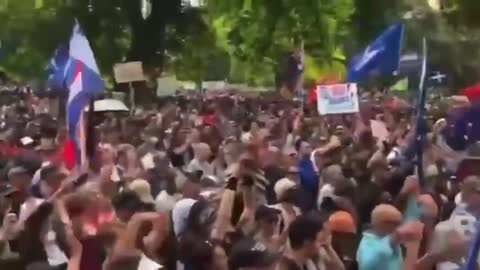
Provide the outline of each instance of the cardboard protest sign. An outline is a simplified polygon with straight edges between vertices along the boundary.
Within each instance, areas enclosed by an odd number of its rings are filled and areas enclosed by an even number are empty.
[[[370,126],[372,131],[372,135],[376,138],[377,138],[379,143],[383,143],[382,142],[387,140],[389,135],[389,133],[384,122],[376,120],[370,120]]]
[[[359,102],[357,85],[353,83],[346,84],[324,85],[318,85],[317,96],[317,105],[318,111],[320,115],[332,114],[336,114],[355,113],[359,112]]]
[[[113,68],[114,69],[114,73],[115,81],[118,83],[126,83],[138,81],[145,81],[145,77],[143,71],[142,62],[130,62],[126,63],[123,63],[115,64]]]

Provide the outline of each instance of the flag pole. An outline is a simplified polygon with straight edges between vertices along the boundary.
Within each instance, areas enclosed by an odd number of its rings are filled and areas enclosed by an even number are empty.
[[[299,85],[296,87],[300,87],[301,103],[302,112],[303,112],[305,105],[305,98],[304,81],[305,63],[305,58],[304,43],[302,40],[301,45],[301,56],[302,68],[302,72],[299,79]]]
[[[425,125],[424,116],[426,97],[425,80],[427,65],[427,41],[424,36],[422,45],[423,49],[423,55],[422,66],[419,85],[419,91],[420,95],[419,97],[417,111],[416,127],[415,134],[416,132],[417,152],[417,172],[419,180],[420,186],[424,188],[424,182],[423,159],[423,154],[425,139]]]
[[[95,153],[95,134],[94,123],[95,103],[93,98],[89,98],[89,106],[87,122],[86,137],[86,154],[89,160],[93,160]]]

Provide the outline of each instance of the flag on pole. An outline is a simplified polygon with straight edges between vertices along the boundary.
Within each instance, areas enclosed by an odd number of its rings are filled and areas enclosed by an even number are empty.
[[[427,43],[425,37],[423,40],[423,54],[422,67],[420,77],[418,106],[417,104],[416,115],[415,134],[416,150],[417,172],[420,184],[423,188],[424,173],[423,172],[423,153],[427,130],[425,118],[425,112],[426,94],[425,81],[427,65]]]
[[[403,24],[398,23],[390,26],[378,37],[371,43],[367,47],[363,52],[353,57],[353,58],[348,67],[347,78],[347,82],[357,82],[363,80],[374,70],[382,74],[393,74],[399,67],[400,54],[403,32]]]
[[[52,90],[64,90],[67,88],[65,84],[65,71],[67,64],[69,61],[69,51],[66,45],[61,45],[55,51],[47,67],[48,78],[47,81],[47,86]]]
[[[94,98],[100,94],[103,89],[104,85],[92,51],[86,37],[83,33],[77,21],[76,20],[73,30],[69,45],[69,59],[65,71],[65,81],[69,91],[66,108],[68,134],[76,149],[77,165],[86,154],[81,152],[85,147],[85,136],[80,136],[84,130],[82,116],[84,109],[90,99]]]

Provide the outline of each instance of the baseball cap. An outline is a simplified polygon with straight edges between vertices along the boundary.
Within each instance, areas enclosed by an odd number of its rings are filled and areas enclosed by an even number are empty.
[[[24,174],[28,173],[28,170],[25,168],[21,166],[17,166],[15,167],[11,167],[13,168],[9,169],[7,175],[9,179],[15,175]]]
[[[272,265],[276,262],[280,255],[276,253],[269,252],[265,246],[265,245],[250,238],[244,238],[236,243],[233,247],[230,253],[229,260],[231,269],[236,269],[250,267],[267,267]]]
[[[128,187],[131,191],[135,192],[142,202],[147,203],[153,203],[155,202],[152,195],[151,194],[151,189],[150,185],[147,180],[141,179],[136,179],[130,183]]]
[[[274,186],[274,191],[277,198],[277,200],[283,197],[287,191],[297,186],[296,183],[291,180],[287,178],[281,178]]]
[[[329,224],[331,229],[335,232],[352,233],[356,233],[356,225],[351,214],[345,211],[337,211],[332,214],[329,218]]]

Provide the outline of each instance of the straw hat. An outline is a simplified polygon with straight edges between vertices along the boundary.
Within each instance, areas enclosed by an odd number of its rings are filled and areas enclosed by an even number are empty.
[[[147,180],[141,179],[137,179],[133,181],[128,185],[128,189],[136,193],[142,202],[147,203],[153,203],[155,202],[153,197],[151,194],[151,189],[150,185]]]

